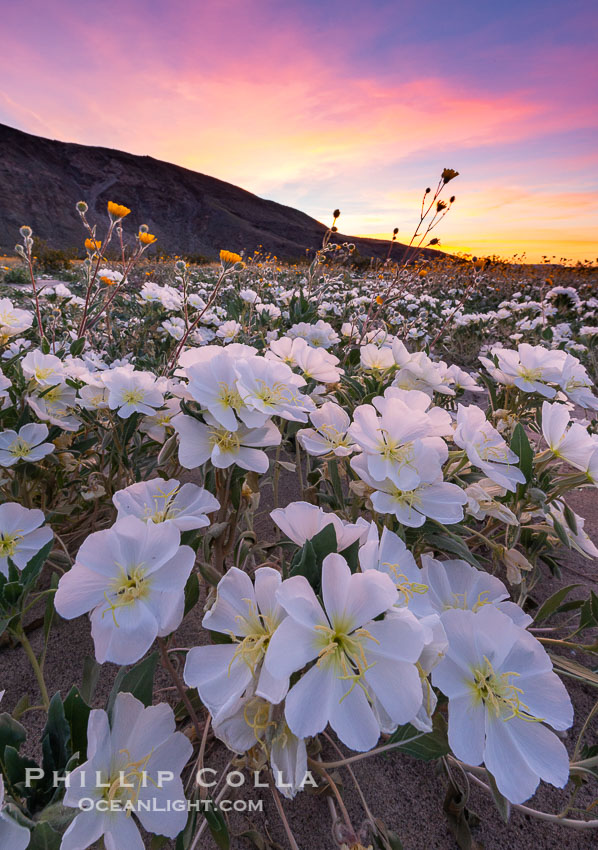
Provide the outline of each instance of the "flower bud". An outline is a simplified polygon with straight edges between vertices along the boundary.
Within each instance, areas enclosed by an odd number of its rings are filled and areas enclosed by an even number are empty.
[[[27,238],[32,236],[32,229],[28,226],[25,225],[20,228],[20,233],[22,237]]]

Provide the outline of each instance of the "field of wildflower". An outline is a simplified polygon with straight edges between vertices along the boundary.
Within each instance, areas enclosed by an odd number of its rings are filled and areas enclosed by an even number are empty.
[[[37,272],[32,229],[22,226],[16,257],[0,274],[0,688],[6,687],[0,718],[0,849],[5,850],[260,848],[305,847],[295,833],[295,805],[324,825],[314,847],[400,849],[403,823],[378,814],[375,790],[359,783],[367,759],[432,763],[446,800],[436,816],[447,821],[446,847],[477,847],[468,800],[473,789],[501,814],[507,847],[511,820],[523,813],[547,829],[569,827],[581,843],[596,829],[598,597],[582,573],[598,554],[570,500],[583,490],[591,504],[598,485],[598,270],[595,265],[528,265],[443,255],[416,241],[401,259],[354,266],[351,245],[335,245],[335,219],[321,246],[302,266],[222,250],[219,263],[197,267],[181,258],[155,260],[156,235],[129,225],[138,212],[111,201],[104,220],[93,221],[84,201],[78,205],[86,256],[58,278]],[[84,635],[92,647],[65,690],[55,685]],[[552,811],[531,802],[541,783],[563,789]],[[242,806],[249,800],[267,800],[277,832]],[[584,560],[575,582],[562,572],[562,559],[573,551]],[[438,194],[457,172],[444,171],[431,214],[442,217],[453,200],[440,204]],[[572,705],[573,690],[582,689],[581,714]]]

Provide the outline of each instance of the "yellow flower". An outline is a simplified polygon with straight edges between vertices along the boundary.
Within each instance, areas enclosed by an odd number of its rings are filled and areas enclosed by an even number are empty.
[[[382,305],[384,302],[384,300],[382,296],[378,295],[375,300],[378,305]]]
[[[111,278],[105,276],[101,276],[100,279],[101,283],[102,283],[108,286],[112,286],[116,284],[118,282],[117,281]]]
[[[102,243],[100,240],[96,240],[87,238],[84,243],[87,250],[91,252],[98,252],[101,248]]]
[[[220,250],[220,259],[222,264],[225,265],[229,264],[242,263],[242,257],[236,253],[224,250]]]
[[[139,231],[138,236],[139,241],[146,245],[149,245],[156,241],[157,241],[157,237],[149,232]]]
[[[120,205],[111,201],[107,203],[108,214],[115,219],[121,219],[128,215],[132,211],[124,205]]]

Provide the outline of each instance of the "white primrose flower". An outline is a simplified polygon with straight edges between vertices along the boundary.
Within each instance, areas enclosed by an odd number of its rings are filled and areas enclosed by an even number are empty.
[[[444,524],[453,524],[463,520],[463,507],[467,502],[467,496],[457,485],[443,481],[441,476],[431,483],[423,483],[410,490],[400,490],[391,479],[387,478],[381,481],[376,480],[370,474],[363,454],[351,459],[350,464],[359,477],[375,491],[369,496],[373,507],[378,513],[395,515],[399,522],[410,527],[421,527],[428,517]]]
[[[222,323],[216,332],[216,336],[224,340],[225,345],[232,342],[242,329],[242,325],[238,322],[234,320],[229,320]]]
[[[109,390],[102,381],[98,378],[94,381],[91,376],[86,379],[86,384],[78,389],[77,405],[87,410],[99,410],[108,408]]]
[[[46,387],[39,385],[33,394],[26,397],[26,401],[40,420],[49,422],[66,431],[77,431],[82,421],[72,413],[77,401],[75,389],[65,383],[59,383],[53,386]]]
[[[46,386],[51,386],[63,382],[65,375],[64,364],[59,358],[51,354],[43,354],[38,348],[32,351],[29,351],[21,361],[21,367],[24,375],[28,380],[33,380],[39,384]]]
[[[297,738],[290,730],[282,714],[281,709],[253,693],[250,686],[246,694],[235,701],[226,712],[221,712],[218,721],[212,723],[214,734],[234,752],[241,754],[251,751],[255,753],[258,760],[265,755],[269,757],[274,781],[280,793],[287,799],[292,799],[308,784],[315,784],[308,769],[306,744],[304,739]]]
[[[236,431],[239,425],[237,416],[247,423],[242,417],[249,412],[241,397],[237,384],[238,376],[235,366],[235,357],[229,354],[230,349],[219,348],[217,353],[206,348],[207,357],[187,366],[185,371],[188,378],[188,390],[192,397],[203,409],[207,410],[222,427],[230,431]],[[259,420],[258,425],[264,424]]]
[[[137,483],[114,493],[113,502],[118,511],[117,520],[130,516],[135,516],[147,522],[158,523],[172,523],[182,532],[209,526],[210,520],[207,515],[220,507],[218,500],[208,491],[191,482],[181,485],[179,481],[174,479],[166,480],[156,478],[151,480]]]
[[[338,551],[342,552],[356,541],[366,537],[369,527],[368,523],[360,517],[355,525],[342,519],[334,513],[325,511],[321,508],[305,501],[296,501],[288,504],[286,508],[277,508],[270,513],[271,518],[286,536],[300,547],[314,537],[327,526],[332,524],[336,533]]]
[[[53,532],[48,526],[40,527],[45,520],[43,512],[38,509],[28,509],[15,502],[6,502],[0,505],[0,573],[7,577],[9,572],[8,563],[9,558],[17,568],[22,570],[27,564],[53,537]]]
[[[0,466],[9,467],[21,460],[32,462],[38,461],[55,450],[54,443],[45,442],[49,432],[46,425],[30,423],[21,427],[18,433],[13,430],[0,431]]]
[[[167,636],[179,626],[184,614],[184,588],[195,561],[195,554],[189,546],[180,546],[180,531],[172,522],[144,522],[133,515],[117,521],[110,529],[98,531],[88,536],[79,549],[74,567],[61,577],[55,597],[56,611],[67,620],[91,611],[92,636],[98,663],[110,661],[121,665],[134,663],[144,655],[158,636]]]
[[[465,493],[468,500],[466,513],[481,521],[488,516],[498,519],[508,525],[518,525],[519,521],[513,512],[505,505],[498,501],[498,498],[505,496],[507,490],[488,478],[484,478],[465,488]]]
[[[511,492],[515,492],[517,484],[525,483],[525,477],[519,468],[511,465],[520,461],[518,457],[508,446],[497,430],[490,423],[481,409],[474,405],[466,406],[458,404],[457,425],[454,435],[455,444],[465,450],[471,463],[482,470],[487,477]]]
[[[584,529],[585,522],[584,518],[571,511],[575,522],[576,530],[574,531],[570,528],[565,515],[565,503],[561,500],[556,500],[547,506],[545,514],[546,520],[550,526],[554,527],[554,521],[558,522],[565,533],[571,547],[585,557],[590,558],[598,558],[598,549]]]
[[[430,423],[426,412],[411,409],[398,398],[382,399],[382,415],[378,416],[375,406],[367,404],[358,406],[354,412],[354,420],[347,433],[362,451],[361,461],[366,467],[370,476],[377,481],[388,479],[400,490],[412,490],[423,482],[431,483],[441,475],[441,465],[448,457],[448,448],[441,438],[430,436]]]
[[[366,542],[360,547],[358,555],[360,567],[363,572],[374,569],[387,574],[393,581],[398,593],[397,606],[406,606],[415,594],[425,594],[428,589],[422,579],[422,572],[418,567],[413,555],[404,542],[397,534],[384,527],[379,540],[376,524],[371,522]]]
[[[556,390],[546,384],[559,382],[566,355],[563,351],[552,351],[541,346],[535,346],[525,343],[520,343],[516,351],[509,349],[496,349],[492,352],[497,356],[499,368],[502,373],[513,380],[514,385],[524,392],[535,392],[548,398],[554,398]]]
[[[281,441],[281,433],[272,421],[266,421],[263,426],[255,428],[247,428],[241,424],[235,431],[228,430],[220,425],[214,417],[207,413],[204,416],[206,424],[202,423],[190,416],[181,414],[172,421],[179,438],[179,461],[184,468],[191,469],[200,466],[208,460],[217,468],[227,468],[234,464],[244,469],[262,473],[268,470],[269,462],[268,455],[259,448],[279,445]]]
[[[407,605],[419,618],[435,612],[443,619],[445,612],[455,609],[478,611],[492,605],[505,614],[519,627],[525,628],[532,622],[532,618],[522,610],[520,606],[509,600],[509,592],[501,580],[459,559],[441,561],[424,554],[421,558],[422,567],[419,580],[426,589],[425,593],[413,594]]]
[[[455,388],[474,393],[484,393],[485,389],[477,384],[474,376],[454,364],[447,367],[444,378],[448,379]]]
[[[31,327],[33,323],[33,314],[29,311],[24,310],[14,307],[10,299],[6,298],[0,298],[0,342],[5,343],[12,337],[17,335],[23,333]]]
[[[310,420],[314,428],[301,429],[297,433],[297,438],[304,451],[313,456],[319,456],[326,455],[331,453],[338,457],[349,456],[354,450],[353,441],[347,432],[350,425],[350,419],[346,411],[336,403],[328,401],[310,414]]]
[[[218,583],[216,602],[203,618],[202,625],[205,629],[226,634],[232,639],[231,643],[201,646],[190,649],[185,663],[184,678],[187,685],[197,688],[201,700],[205,703],[217,724],[223,718],[229,716],[229,711],[247,691],[276,705],[284,698],[288,688],[288,678],[273,675],[262,664],[272,635],[286,616],[275,595],[281,584],[280,574],[272,568],[263,567],[255,571],[255,588],[247,574],[233,566]]]
[[[117,410],[119,416],[124,419],[137,412],[152,415],[163,405],[164,401],[163,395],[155,375],[146,371],[137,371],[128,366],[121,366],[102,373],[101,379],[109,390],[108,403],[111,410]]]
[[[324,730],[329,723],[344,744],[355,750],[366,751],[374,747],[380,735],[380,723],[371,705],[375,698],[393,723],[400,724],[411,722],[422,703],[422,689],[416,664],[424,645],[423,629],[413,615],[405,609],[395,609],[380,620],[373,619],[390,610],[398,598],[396,590],[389,576],[373,570],[353,575],[343,556],[332,554],[324,558],[322,574],[323,608],[308,582],[302,575],[285,580],[276,597],[288,615],[271,638],[264,664],[273,676],[288,677],[315,661],[287,693],[285,704],[285,717],[291,731],[300,738],[313,736]]]
[[[393,381],[393,386],[408,390],[420,390],[431,396],[436,392],[447,395],[455,395],[455,391],[445,382],[441,368],[435,363],[423,352],[417,352],[409,356],[409,360],[400,367]],[[395,348],[393,343],[393,353]]]
[[[584,408],[598,410],[598,398],[592,392],[593,384],[584,366],[580,363],[578,359],[571,354],[567,354],[563,366],[561,375],[559,381],[559,386],[566,393],[570,400]]]
[[[11,406],[11,400],[8,391],[12,385],[11,379],[7,378],[0,370],[0,400],[1,402],[0,409],[4,409]]]
[[[371,402],[379,412],[383,413],[387,402],[392,399],[398,399],[408,406],[407,407],[420,413],[425,413],[427,417],[428,436],[446,437],[454,435],[451,416],[449,412],[440,407],[433,406],[430,396],[420,390],[407,390],[394,386],[385,388],[383,396],[377,396]],[[440,456],[444,456],[443,449]],[[441,444],[435,443],[437,447]]]
[[[300,422],[307,422],[309,413],[315,409],[315,404],[309,397],[299,392],[297,388],[306,385],[305,379],[293,373],[288,365],[259,357],[253,357],[237,363],[238,389],[245,405],[256,414],[256,420],[246,418],[248,424],[260,426],[270,416],[277,415],[284,419]]]
[[[533,795],[541,779],[563,788],[569,777],[569,758],[562,742],[544,723],[558,730],[570,728],[573,718],[572,705],[564,685],[553,671],[550,659],[540,643],[527,631],[516,626],[511,619],[491,604],[477,612],[458,610],[447,611],[441,618],[449,641],[445,656],[432,673],[432,681],[449,699],[449,743],[456,757],[472,765],[484,764],[495,780],[499,791],[512,803],[522,803]]]
[[[542,434],[552,453],[558,458],[581,470],[586,470],[596,447],[592,437],[582,425],[577,423],[570,424],[570,415],[567,406],[563,404],[543,402],[542,409]]]
[[[5,793],[3,776],[0,774],[0,847],[10,850],[26,850],[30,843],[31,833],[28,828],[16,822],[7,811],[4,802],[4,797]]]
[[[185,796],[180,774],[191,756],[193,747],[187,737],[176,729],[174,713],[166,703],[146,707],[131,694],[122,692],[117,695],[114,705],[111,724],[105,710],[91,710],[88,722],[88,759],[70,774],[63,805],[81,809],[64,834],[59,850],[84,850],[104,836],[104,846],[110,850],[143,850],[145,845],[132,813],[147,832],[174,839],[184,827],[188,816]],[[113,801],[110,807],[102,805],[107,801]],[[95,805],[89,808],[90,799]]]
[[[395,362],[391,348],[386,347],[379,347],[372,342],[361,347],[360,352],[360,365],[365,371],[382,372],[395,367]]]
[[[344,373],[343,369],[338,368],[339,359],[324,349],[311,347],[305,339],[299,337],[294,339],[284,337],[270,342],[270,350],[265,353],[266,359],[284,362],[287,366],[300,369],[306,379],[328,384],[336,383]]]
[[[139,430],[147,435],[151,439],[159,443],[164,443],[167,436],[167,429],[174,428],[173,421],[174,417],[181,413],[180,398],[171,398],[166,400],[163,407],[159,409],[151,416],[144,416],[139,425]]]

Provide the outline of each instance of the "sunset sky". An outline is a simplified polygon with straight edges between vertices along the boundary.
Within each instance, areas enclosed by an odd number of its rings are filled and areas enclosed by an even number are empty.
[[[462,173],[450,186],[458,200],[438,232],[444,249],[508,256],[526,251],[529,261],[547,256],[596,259],[598,255],[598,7],[596,0],[451,0],[404,0],[361,2],[354,0],[105,0],[100,5],[77,0],[2,0],[0,66],[0,122],[43,136],[147,154],[227,180],[265,197],[299,208],[326,223],[335,207],[341,208],[340,229],[347,234],[388,236],[397,225],[400,240],[409,241],[423,188],[434,184],[445,165]]]

